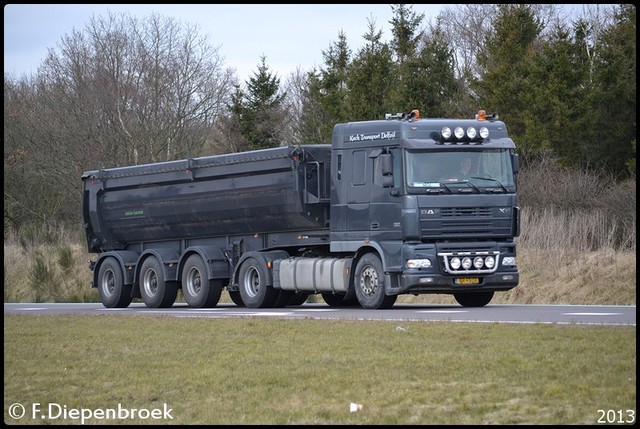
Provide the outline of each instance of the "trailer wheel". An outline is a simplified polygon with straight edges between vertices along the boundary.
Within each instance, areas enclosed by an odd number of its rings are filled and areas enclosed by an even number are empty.
[[[272,285],[267,284],[268,274],[266,265],[255,258],[250,257],[245,260],[240,267],[239,276],[239,289],[242,300],[246,307],[253,308],[263,308],[272,307],[279,295],[279,291],[273,288]]]
[[[493,291],[489,292],[477,292],[459,293],[453,294],[457,302],[464,307],[482,307],[488,304],[492,299],[494,295]]]
[[[222,290],[222,281],[217,279],[208,280],[206,267],[202,258],[198,254],[193,254],[186,260],[182,275],[182,292],[185,300],[190,307],[197,308],[202,308],[215,307],[219,301]]]
[[[143,263],[141,267],[139,281],[141,297],[146,306],[150,308],[164,308],[172,306],[177,296],[177,286],[176,282],[166,281],[163,268],[156,257],[148,257]]]
[[[101,302],[105,308],[126,308],[132,302],[131,285],[125,285],[122,270],[116,258],[108,257],[102,263],[99,270],[97,282],[98,282],[98,290]]]
[[[385,295],[385,276],[380,258],[375,253],[367,253],[361,257],[357,264],[354,278],[356,297],[361,306],[366,309],[383,309],[390,308],[396,301],[397,295]]]

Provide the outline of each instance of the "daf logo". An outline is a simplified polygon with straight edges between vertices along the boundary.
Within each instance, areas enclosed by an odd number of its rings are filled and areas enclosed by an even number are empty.
[[[438,209],[422,209],[421,212],[422,215],[435,215],[438,213]]]
[[[508,213],[509,209],[507,208],[499,208],[499,212],[502,214],[504,214]]]

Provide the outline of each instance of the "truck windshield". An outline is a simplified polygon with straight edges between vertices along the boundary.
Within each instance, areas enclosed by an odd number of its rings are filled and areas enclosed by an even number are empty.
[[[486,149],[484,150],[450,151],[406,151],[406,175],[407,185],[410,191],[419,192],[421,188],[440,188],[452,183],[463,182],[468,182],[477,187],[493,187],[514,188],[514,180],[509,149]]]

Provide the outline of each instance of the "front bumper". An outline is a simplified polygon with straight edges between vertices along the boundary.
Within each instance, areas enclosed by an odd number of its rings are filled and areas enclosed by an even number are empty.
[[[461,243],[454,243],[431,244],[423,243],[411,244],[407,243],[402,246],[400,272],[391,273],[389,294],[451,293],[475,291],[508,291],[519,284],[519,273],[516,263],[514,242],[473,242]],[[478,258],[479,266],[461,266],[460,261],[465,259],[470,263]],[[491,263],[483,264],[489,258]]]
[[[502,272],[484,276],[445,276],[438,274],[424,273],[408,274],[404,273],[400,275],[397,293],[451,293],[467,291],[506,291],[511,289],[518,285],[519,279],[519,272]],[[475,284],[457,284],[456,279],[478,279],[479,283]]]

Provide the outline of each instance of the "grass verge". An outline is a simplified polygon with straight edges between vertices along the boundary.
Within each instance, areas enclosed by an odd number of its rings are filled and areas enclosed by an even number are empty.
[[[409,322],[234,319],[206,319],[130,316],[44,316],[4,315],[4,390],[5,424],[46,424],[81,423],[77,418],[33,418],[33,403],[46,412],[48,404],[74,409],[171,409],[171,419],[87,419],[83,423],[254,424],[597,424],[601,410],[636,410],[636,329],[628,327],[596,327],[541,325],[466,324]],[[26,407],[26,416],[14,420],[8,414],[9,407],[16,402]],[[351,401],[365,405],[363,410],[355,413],[348,412]]]

